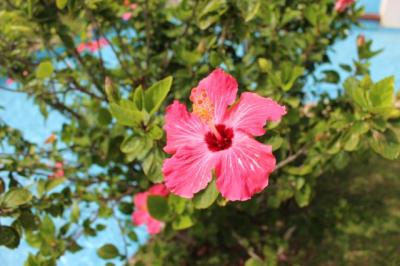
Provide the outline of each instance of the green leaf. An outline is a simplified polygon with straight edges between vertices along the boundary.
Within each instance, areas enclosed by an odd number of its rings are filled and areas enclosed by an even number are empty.
[[[64,178],[56,178],[51,180],[47,182],[46,181],[45,190],[47,192],[48,192],[52,190],[65,182],[66,179]]]
[[[304,15],[307,20],[314,26],[316,26],[318,22],[318,18],[319,12],[318,13],[319,7],[319,6],[315,4],[311,4],[313,5],[308,5],[304,12]]]
[[[40,228],[41,234],[47,239],[53,239],[54,236],[56,231],[56,228],[51,218],[47,215],[42,219],[40,226]]]
[[[168,77],[156,83],[146,90],[144,94],[145,104],[145,108],[151,116],[153,114],[158,110],[168,94],[172,84],[172,80],[173,80],[171,76]]]
[[[249,258],[245,263],[244,265],[247,266],[265,266],[265,263],[259,259],[257,258]]]
[[[258,61],[258,65],[260,69],[260,71],[264,73],[268,73],[272,68],[272,63],[266,59],[264,58],[259,58]]]
[[[97,250],[97,255],[102,258],[105,259],[112,259],[117,257],[118,255],[119,257],[119,252],[117,248],[112,244],[105,244]]]
[[[129,239],[135,242],[139,241],[138,240],[137,234],[133,231],[130,231],[128,234]]]
[[[308,184],[304,184],[300,190],[296,190],[295,195],[295,199],[299,207],[305,207],[309,204],[311,197],[311,192],[312,192],[311,188]]]
[[[354,102],[355,104],[364,109],[369,107],[368,99],[367,98],[365,92],[360,86],[360,82],[356,79],[352,77],[347,79],[343,85],[346,93]]]
[[[333,70],[325,70],[323,72],[325,76],[323,80],[324,81],[328,83],[336,84],[340,81],[340,77],[338,73],[339,72],[337,72]]]
[[[56,0],[56,5],[60,10],[65,9],[63,8],[67,5],[68,1],[69,0]]]
[[[107,109],[103,108],[100,108],[98,112],[98,114],[97,119],[100,124],[106,126],[110,124],[112,120],[112,117],[110,113]]]
[[[169,208],[166,200],[165,197],[153,195],[149,195],[147,200],[147,204],[150,215],[154,218],[158,220],[164,221],[167,217],[169,210]]]
[[[191,217],[187,215],[183,215],[185,216],[179,216],[173,221],[172,226],[174,230],[181,230],[186,229],[192,226],[193,225],[193,221]]]
[[[162,138],[163,134],[163,130],[159,127],[157,125],[153,125],[149,131],[148,132],[148,136],[154,140],[160,140]]]
[[[126,153],[126,160],[129,162],[137,158],[137,159],[142,160],[147,156],[153,145],[153,141],[150,138],[146,137],[137,137],[131,136],[127,138],[126,138],[121,145],[121,151],[125,153]]]
[[[311,165],[304,165],[302,166],[297,167],[293,166],[286,167],[285,166],[284,171],[290,174],[295,175],[303,176],[308,174],[312,172],[313,168]]]
[[[274,151],[280,148],[283,143],[284,139],[279,136],[274,136],[270,138],[267,143],[272,146],[272,150]]]
[[[208,185],[207,188],[196,194],[196,195],[193,200],[193,201],[195,208],[200,209],[205,209],[209,207],[214,203],[217,198],[219,193],[216,186],[216,182],[214,178]]]
[[[369,124],[363,121],[355,121],[350,130],[351,132],[351,133],[355,134],[362,135],[368,132],[369,130]]]
[[[116,118],[117,122],[118,123],[125,126],[135,127],[138,126],[143,119],[143,113],[138,111],[126,108],[121,107],[123,106],[118,105],[115,103],[110,103],[110,111],[112,115]]]
[[[390,160],[393,160],[399,157],[400,153],[400,145],[397,141],[390,137],[388,133],[382,134],[376,131],[374,131],[372,135],[372,138],[370,138],[370,145],[375,152],[379,154],[383,157]]]
[[[163,177],[161,170],[164,157],[164,154],[158,149],[153,149],[147,156],[143,161],[142,165],[143,169],[144,172],[149,180],[156,183],[162,181]]]
[[[222,14],[226,12],[227,8],[226,0],[212,0],[210,1],[204,1],[205,5],[204,5],[198,9],[202,10],[199,12],[198,21],[198,26],[203,30],[207,29],[210,26],[217,21]]]
[[[49,61],[44,61],[40,63],[36,70],[36,77],[40,79],[42,79],[47,78],[51,76],[54,70],[52,63]]]
[[[75,223],[79,221],[80,213],[80,209],[78,201],[74,201],[72,205],[71,212],[71,217],[70,215],[71,222]]]
[[[144,100],[144,95],[142,86],[138,86],[135,90],[133,100],[135,104],[137,109],[139,110],[143,110]]]
[[[192,66],[199,62],[199,61],[202,57],[202,54],[199,52],[195,51],[191,51],[187,50],[180,46],[176,50],[177,56],[181,62],[182,62],[186,65]]]
[[[18,233],[13,227],[9,226],[0,226],[0,246],[6,246],[6,247],[14,249],[14,248],[18,247],[20,241],[20,237]]]
[[[133,204],[130,202],[126,202],[122,201],[118,206],[118,209],[124,214],[128,215],[132,214],[133,210]]]
[[[168,198],[168,204],[171,210],[178,214],[182,214],[185,209],[186,205],[187,199],[177,196],[173,194],[170,194]]]
[[[39,227],[40,223],[40,221],[39,217],[33,214],[29,211],[22,211],[18,219],[23,227],[28,230],[35,230]]]
[[[37,258],[30,253],[27,259],[24,264],[24,266],[41,266],[40,263]]]
[[[377,107],[393,107],[394,99],[394,77],[392,76],[381,80],[373,85],[370,91],[370,99],[372,106]]]
[[[15,188],[10,190],[5,194],[3,199],[3,203],[6,208],[16,208],[21,205],[25,204],[31,201],[32,197],[32,196],[31,192],[23,188]]]
[[[250,21],[256,16],[260,8],[261,3],[260,0],[250,0],[248,1],[237,1],[238,6],[240,10],[244,17],[246,23]]]

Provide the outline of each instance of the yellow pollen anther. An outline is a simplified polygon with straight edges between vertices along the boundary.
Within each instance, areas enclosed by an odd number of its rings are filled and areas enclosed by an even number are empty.
[[[214,106],[207,94],[206,90],[203,87],[202,89],[194,88],[192,91],[190,98],[193,104],[193,113],[197,115],[203,122],[208,124],[208,123],[212,121],[214,113]]]

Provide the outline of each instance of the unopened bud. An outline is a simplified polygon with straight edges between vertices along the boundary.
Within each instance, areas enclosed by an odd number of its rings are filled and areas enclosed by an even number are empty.
[[[364,34],[360,34],[359,36],[358,34],[357,41],[357,46],[360,47],[364,46],[365,44],[365,36]]]
[[[107,97],[110,103],[111,102],[118,102],[120,98],[119,95],[118,90],[115,89],[113,85],[112,80],[108,77],[106,77],[105,80],[105,89]]]

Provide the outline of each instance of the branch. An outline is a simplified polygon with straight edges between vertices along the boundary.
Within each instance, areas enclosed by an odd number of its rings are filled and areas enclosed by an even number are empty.
[[[277,164],[275,168],[275,171],[283,167],[297,159],[300,155],[304,154],[307,150],[306,146],[301,147],[296,153],[288,157],[282,161]]]

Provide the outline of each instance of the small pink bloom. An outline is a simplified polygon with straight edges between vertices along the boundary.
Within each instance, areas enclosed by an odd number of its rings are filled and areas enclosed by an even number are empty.
[[[347,8],[348,7],[354,3],[356,1],[354,0],[337,0],[335,4],[335,10],[338,12],[342,12],[346,10]]]
[[[238,88],[236,80],[231,76],[220,69],[216,69],[199,83],[197,87],[192,90],[190,98],[193,104],[193,110],[190,114],[184,105],[176,101],[167,108],[165,129],[167,134],[167,144],[163,149],[174,156],[165,160],[162,169],[166,186],[171,192],[186,198],[192,198],[194,194],[205,188],[212,179],[212,170],[215,169],[217,187],[223,196],[231,201],[238,200],[242,201],[250,199],[254,194],[263,190],[268,184],[269,174],[275,169],[275,159],[272,153],[271,146],[262,144],[255,140],[253,136],[260,136],[265,133],[264,126],[267,121],[278,121],[286,113],[286,109],[271,99],[262,97],[254,93],[246,92],[242,94],[238,103],[234,104]]]
[[[130,4],[129,6],[131,10],[135,10],[138,6],[138,4],[134,3]]]
[[[49,176],[49,179],[61,178],[64,177],[64,166],[63,162],[57,162],[55,165],[55,166],[53,170],[53,175]]]
[[[147,199],[149,195],[156,195],[160,196],[167,197],[169,193],[168,189],[162,184],[156,184],[151,187],[148,191],[139,193],[134,196],[133,201],[135,206],[135,210],[132,214],[132,220],[135,225],[141,225],[145,224],[149,233],[152,234],[158,234],[161,230],[164,225],[164,223],[153,218],[149,213],[147,207]]]
[[[88,47],[89,46],[85,43],[80,43],[76,49],[78,53],[83,53]]]
[[[102,37],[98,40],[98,41],[100,48],[102,48],[108,45],[109,45],[109,44],[106,38]]]
[[[132,15],[132,13],[130,12],[127,12],[123,13],[122,17],[121,15],[122,20],[127,21],[131,19]]]
[[[87,45],[87,49],[88,47],[89,51],[93,53],[104,47],[108,45],[108,41],[104,38],[99,38],[101,39],[90,41]]]
[[[6,81],[6,85],[12,85],[14,82],[14,80],[10,78],[9,77]]]

